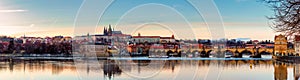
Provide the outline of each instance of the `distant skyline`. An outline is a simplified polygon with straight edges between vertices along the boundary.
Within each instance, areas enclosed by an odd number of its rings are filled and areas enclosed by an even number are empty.
[[[0,35],[6,35],[19,37],[24,35],[31,36],[51,36],[60,35],[73,36],[73,26],[76,15],[81,5],[85,1],[81,0],[71,0],[73,1],[65,0],[0,0]],[[225,32],[226,38],[248,38],[260,40],[273,40],[275,33],[269,26],[269,20],[265,17],[273,14],[271,10],[267,6],[262,3],[255,0],[214,0],[224,21]],[[116,30],[124,31],[117,25],[119,20],[126,12],[135,7],[147,3],[156,3],[165,5],[175,9],[182,14],[189,23],[190,23],[194,30],[196,37],[202,39],[210,39],[210,34],[207,28],[203,19],[191,5],[187,1],[183,0],[125,0],[115,0],[108,8],[100,20],[97,28],[96,29],[97,33],[102,33],[103,27],[110,24],[116,28]],[[124,32],[123,33],[134,35],[137,35],[137,32],[141,33],[143,35],[154,35],[169,36],[173,34],[169,31],[156,25],[145,25],[147,26],[134,33]],[[165,10],[158,9],[154,11],[153,10],[145,12],[144,16],[129,16],[129,18],[134,20],[139,19],[151,19],[151,16],[146,16],[159,12],[164,12]],[[182,24],[175,19],[168,22],[167,24],[176,24],[180,25]],[[161,18],[172,19],[173,15],[168,15],[160,14]],[[138,23],[143,23],[148,21],[138,21],[140,22],[132,23],[128,23],[128,25],[141,26],[135,24]],[[121,26],[127,26],[126,24]],[[184,31],[185,27],[182,27]],[[91,31],[90,34],[94,34]]]

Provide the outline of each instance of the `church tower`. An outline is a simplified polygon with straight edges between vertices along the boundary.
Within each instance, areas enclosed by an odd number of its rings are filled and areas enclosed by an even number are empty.
[[[106,27],[104,27],[103,34],[106,35],[107,35],[107,31]]]
[[[108,35],[112,35],[112,29],[110,24],[109,23],[108,33],[107,31]]]

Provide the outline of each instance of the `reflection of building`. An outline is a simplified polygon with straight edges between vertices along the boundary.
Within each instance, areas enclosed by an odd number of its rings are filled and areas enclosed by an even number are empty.
[[[110,80],[115,74],[120,75],[122,71],[119,67],[115,62],[116,61],[108,60],[106,61],[104,61],[103,64],[103,69],[104,75],[108,77]]]
[[[64,69],[60,64],[52,64],[52,68],[51,71],[52,69],[52,74],[56,75],[62,72]]]
[[[287,74],[288,76],[287,70],[287,66],[283,64],[274,64],[274,71],[275,69],[274,74],[274,80],[287,80]]]
[[[294,38],[294,44],[295,54],[299,56],[300,52],[300,35],[296,35]]]
[[[274,51],[275,49],[274,53],[275,51],[275,55],[287,55],[287,37],[285,37],[285,36],[280,34],[280,35],[275,36]]]
[[[294,66],[294,72],[293,70],[294,74],[294,80],[299,80],[300,78],[300,65],[298,64]]]

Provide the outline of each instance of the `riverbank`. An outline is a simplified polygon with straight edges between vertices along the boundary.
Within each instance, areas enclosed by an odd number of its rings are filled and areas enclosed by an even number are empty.
[[[128,57],[130,56],[124,57],[120,57],[116,56],[112,57],[100,56],[97,57],[93,56],[86,56],[82,54],[67,55],[63,54],[0,54],[0,60],[8,60],[12,59],[17,60],[75,60],[73,59],[80,60],[270,60],[273,58],[268,56],[260,58],[249,58],[251,57],[243,58],[221,58],[211,57],[207,58],[201,57]]]

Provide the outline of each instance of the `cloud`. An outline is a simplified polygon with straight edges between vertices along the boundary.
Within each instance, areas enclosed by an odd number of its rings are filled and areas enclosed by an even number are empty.
[[[27,10],[24,10],[19,9],[15,10],[0,10],[0,13],[9,13],[22,12],[27,12]]]

